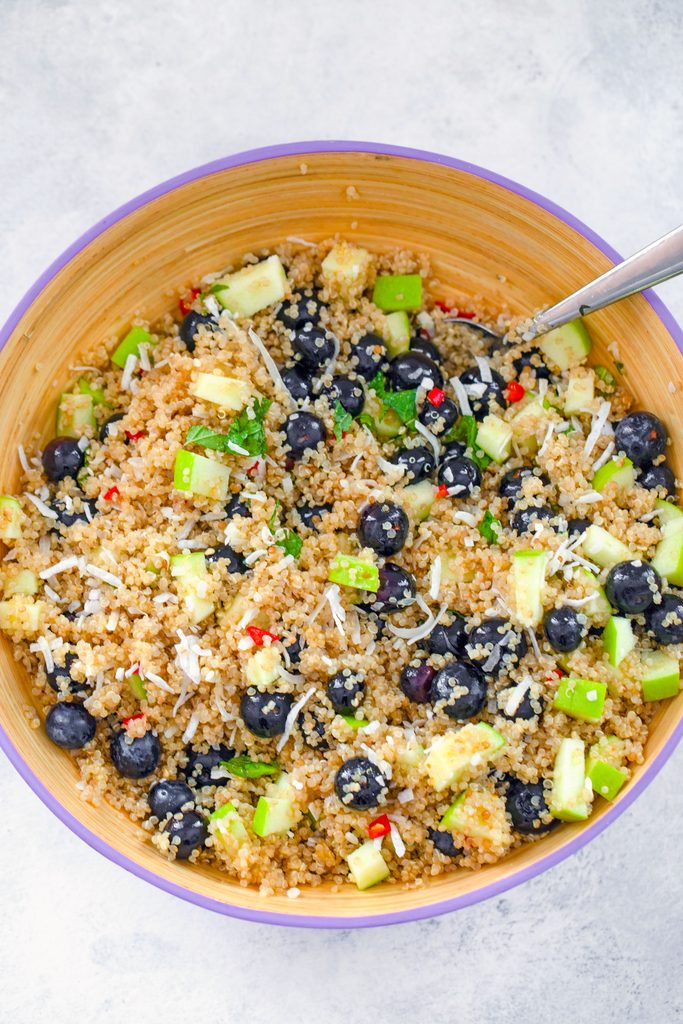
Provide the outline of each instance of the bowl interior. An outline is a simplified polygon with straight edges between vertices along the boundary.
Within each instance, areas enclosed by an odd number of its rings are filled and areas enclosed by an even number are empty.
[[[446,296],[481,295],[490,308],[525,314],[564,295],[611,265],[610,259],[581,232],[515,189],[454,164],[364,150],[322,151],[249,159],[190,179],[153,198],[106,226],[49,279],[15,325],[0,357],[0,421],[4,443],[0,452],[0,489],[11,493],[20,480],[16,445],[51,435],[57,396],[86,351],[119,335],[137,312],[153,318],[175,305],[176,290],[250,251],[257,252],[292,236],[318,241],[338,233],[373,249],[401,246],[429,253],[433,266],[432,292]],[[660,707],[652,724],[646,762],[613,805],[600,801],[590,821],[559,829],[540,843],[525,845],[502,862],[474,873],[461,871],[431,879],[411,891],[387,884],[363,894],[349,886],[336,893],[325,887],[304,891],[300,899],[262,898],[209,868],[166,863],[145,840],[145,832],[107,804],[95,808],[79,799],[73,763],[50,744],[42,730],[31,729],[24,708],[31,703],[28,674],[14,662],[8,641],[0,641],[0,724],[11,742],[12,756],[31,783],[58,806],[58,812],[87,839],[163,887],[239,916],[349,924],[419,916],[444,906],[462,905],[491,894],[559,859],[569,846],[599,831],[638,788],[673,735],[683,707],[683,694]],[[607,345],[618,340],[630,385],[642,406],[656,411],[666,421],[675,444],[672,461],[678,476],[683,476],[683,429],[674,388],[681,389],[681,358],[673,338],[649,302],[640,295],[594,315],[589,319],[598,361],[605,360]]]

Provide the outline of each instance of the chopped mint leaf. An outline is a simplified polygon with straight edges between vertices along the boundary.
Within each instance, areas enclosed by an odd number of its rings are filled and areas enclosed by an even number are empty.
[[[334,409],[334,431],[337,442],[341,440],[343,435],[350,427],[353,421],[352,415],[346,411],[339,400],[337,400]]]
[[[255,399],[250,407],[245,407],[231,424],[227,434],[218,432],[207,426],[198,424],[191,426],[186,437],[186,443],[194,443],[210,449],[235,454],[242,454],[234,448],[242,449],[249,456],[265,455],[267,449],[264,420],[271,403],[269,399]]]
[[[221,766],[225,768],[230,774],[236,777],[248,779],[255,779],[270,775],[279,774],[280,770],[279,766],[275,763],[251,760],[248,755],[239,755],[228,760],[220,762]]]
[[[370,382],[369,387],[374,391],[385,407],[395,411],[403,424],[408,425],[413,423],[417,415],[416,404],[416,389],[397,391],[387,391],[384,375],[379,371]]]
[[[295,558],[299,558],[303,545],[303,541],[295,531],[287,529],[283,538],[275,543],[283,549],[287,555],[291,555]]]
[[[478,526],[479,532],[490,544],[499,543],[499,534],[502,529],[502,526],[499,520],[495,518],[491,512],[487,510]]]

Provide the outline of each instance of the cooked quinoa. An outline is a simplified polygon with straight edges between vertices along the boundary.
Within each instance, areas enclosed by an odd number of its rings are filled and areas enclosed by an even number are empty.
[[[24,474],[17,498],[0,498],[0,534],[6,541],[0,623],[34,682],[29,716],[77,762],[81,798],[97,805],[104,799],[139,822],[161,855],[210,863],[241,884],[292,894],[321,882],[419,886],[427,876],[492,863],[564,821],[586,818],[599,799],[613,798],[643,754],[656,701],[676,693],[683,637],[682,566],[673,475],[665,462],[666,430],[654,416],[630,413],[627,369],[588,366],[589,337],[582,324],[536,339],[481,299],[450,291],[434,277],[424,256],[403,251],[372,254],[337,240],[315,246],[292,243],[206,278],[157,323],[137,317],[128,336],[95,346],[84,368],[66,368],[56,439],[20,452]]]

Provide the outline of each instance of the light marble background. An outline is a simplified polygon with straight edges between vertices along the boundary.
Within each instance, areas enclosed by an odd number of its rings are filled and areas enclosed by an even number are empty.
[[[42,269],[85,228],[129,197],[196,164],[248,147],[314,137],[369,139],[442,151],[489,166],[546,194],[578,215],[626,254],[683,220],[683,134],[681,127],[683,15],[679,0],[600,0],[420,0],[220,0],[0,0],[0,124],[0,252],[2,320]],[[635,807],[575,858],[499,899],[429,922],[361,932],[311,932],[255,926],[214,916],[157,891],[96,855],[52,816],[3,759],[0,765],[0,907],[0,1022],[117,1021],[340,1022],[354,1020],[513,1024],[518,1021],[670,1022],[681,1019],[681,831],[683,750],[679,750]],[[683,285],[680,280],[660,289],[675,314],[683,319]]]

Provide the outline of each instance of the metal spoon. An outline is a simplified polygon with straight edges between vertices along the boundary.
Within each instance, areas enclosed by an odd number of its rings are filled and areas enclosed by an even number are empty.
[[[543,331],[555,328],[671,278],[683,272],[683,225],[644,248],[551,307],[535,315],[528,329],[532,338]],[[462,323],[498,342],[504,339],[491,329],[462,317],[446,318],[449,322]]]

